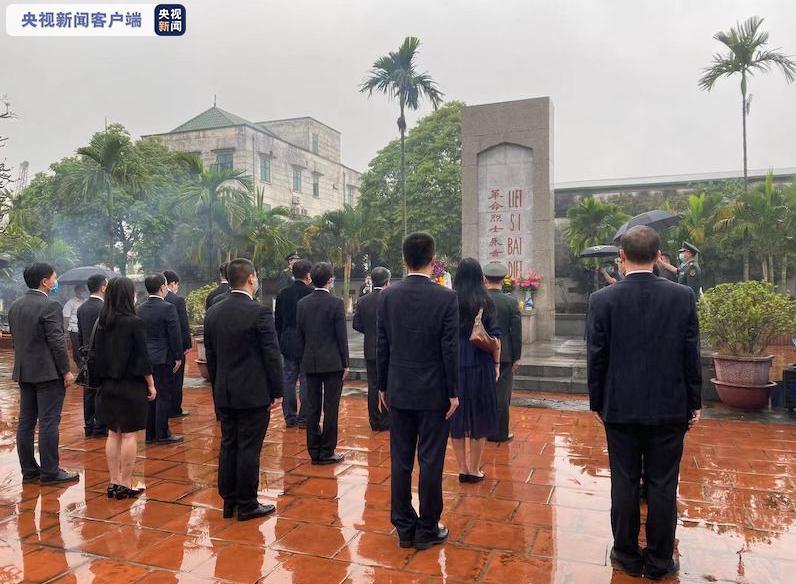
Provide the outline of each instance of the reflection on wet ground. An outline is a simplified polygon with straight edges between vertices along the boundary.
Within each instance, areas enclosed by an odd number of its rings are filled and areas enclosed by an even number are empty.
[[[261,456],[261,500],[277,504],[277,516],[243,523],[222,519],[220,500],[214,487],[219,436],[207,387],[191,379],[185,406],[193,415],[173,423],[173,430],[186,435],[184,444],[140,448],[136,474],[147,495],[136,501],[108,501],[103,492],[107,483],[103,441],[82,437],[81,391],[69,390],[61,430],[61,465],[81,472],[81,483],[61,488],[21,484],[14,439],[18,393],[8,378],[9,353],[0,358],[0,582],[291,582],[296,583],[445,582],[618,584],[635,580],[612,570],[606,561],[610,545],[610,482],[603,433],[588,412],[516,407],[512,410],[513,443],[487,446],[484,470],[488,479],[477,485],[459,485],[452,450],[448,452],[443,521],[451,528],[451,542],[423,552],[399,549],[389,518],[389,436],[368,430],[365,398],[355,392],[342,399],[340,451],[347,453],[345,463],[332,467],[310,466],[301,430],[287,428],[275,414]],[[679,550],[682,569],[678,582],[737,582],[755,584],[796,582],[796,426],[710,419],[688,435],[679,496]]]

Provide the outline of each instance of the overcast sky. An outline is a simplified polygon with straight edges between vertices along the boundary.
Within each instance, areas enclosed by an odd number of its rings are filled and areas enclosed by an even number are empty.
[[[364,171],[375,152],[396,135],[396,106],[381,97],[366,99],[356,88],[376,57],[396,48],[406,35],[417,35],[423,42],[419,68],[429,71],[448,98],[476,104],[548,95],[555,105],[555,181],[568,181],[741,169],[740,82],[723,80],[710,95],[696,87],[700,72],[720,46],[711,35],[753,14],[763,16],[774,46],[796,55],[796,11],[791,0],[772,1],[694,0],[458,0],[182,0],[187,7],[188,33],[181,38],[42,38],[8,37],[2,9],[0,95],[7,94],[19,118],[0,122],[0,134],[10,138],[2,152],[11,168],[28,159],[33,173],[72,153],[108,120],[122,123],[136,136],[167,131],[208,108],[217,93],[219,106],[252,121],[310,115],[342,131],[344,163]],[[749,122],[749,168],[796,167],[796,84],[788,85],[778,71],[751,80],[752,106]],[[409,116],[410,126],[429,109]]]

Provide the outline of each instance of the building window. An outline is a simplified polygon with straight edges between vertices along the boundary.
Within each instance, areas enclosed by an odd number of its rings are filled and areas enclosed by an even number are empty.
[[[302,170],[299,168],[293,167],[293,191],[301,194],[302,188]]]
[[[317,198],[320,196],[320,175],[317,173],[313,173],[313,196]]]
[[[262,182],[271,183],[271,160],[270,156],[262,155],[260,157],[260,179]]]
[[[346,203],[352,206],[354,205],[355,191],[355,186],[350,184],[346,186]]]
[[[316,154],[320,153],[319,152],[319,136],[317,133],[313,133],[312,136],[312,152]]]
[[[233,151],[229,150],[230,151],[223,151],[217,152],[216,159],[216,163],[218,170],[230,169],[234,169],[233,158]]]

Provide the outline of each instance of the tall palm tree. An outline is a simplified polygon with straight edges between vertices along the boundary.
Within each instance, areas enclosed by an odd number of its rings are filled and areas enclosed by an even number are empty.
[[[789,84],[796,79],[796,63],[787,55],[776,49],[770,50],[762,48],[768,43],[769,33],[760,29],[764,18],[754,16],[726,31],[716,33],[713,38],[726,46],[729,50],[726,54],[714,53],[712,65],[705,68],[702,76],[699,80],[699,87],[709,92],[720,78],[741,74],[743,148],[743,164],[745,189],[748,182],[747,155],[747,124],[746,119],[749,112],[751,96],[747,97],[748,87],[748,78],[760,71],[767,72],[773,67],[779,67]]]
[[[268,208],[264,202],[264,191],[263,187],[257,187],[254,203],[248,211],[239,233],[245,240],[247,248],[251,250],[251,258],[259,273],[265,274],[267,268],[274,268],[280,263],[281,259],[291,246],[291,242],[286,235],[286,228],[292,216],[291,210],[285,207]]]
[[[401,156],[401,191],[403,210],[403,224],[404,238],[407,234],[406,185],[405,154],[405,144],[406,124],[405,113],[406,109],[417,111],[422,97],[428,98],[435,111],[442,102],[443,94],[427,72],[417,73],[415,60],[419,52],[420,42],[418,38],[410,36],[405,39],[396,53],[392,51],[376,60],[368,76],[360,85],[360,92],[372,95],[375,90],[391,99],[398,99],[400,113],[397,123],[400,134]]]
[[[217,229],[228,234],[232,232],[234,225],[239,224],[245,219],[247,206],[251,205],[252,179],[245,171],[237,169],[219,168],[215,165],[207,169],[196,155],[184,154],[177,157],[187,168],[192,179],[182,190],[180,197],[181,204],[195,213],[196,217],[204,220],[207,227],[205,231],[199,230],[200,236],[197,240],[197,254],[200,258],[202,249],[206,251],[207,272],[211,277],[214,273],[216,264],[220,259],[217,247],[215,233]]]

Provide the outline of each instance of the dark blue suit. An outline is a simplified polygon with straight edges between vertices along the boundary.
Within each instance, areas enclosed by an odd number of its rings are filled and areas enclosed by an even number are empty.
[[[182,342],[183,354],[192,348],[192,341],[185,299],[170,291],[169,291],[165,298],[166,302],[174,305],[177,311],[179,321],[181,338]],[[173,393],[171,416],[178,416],[182,414],[183,389],[185,369],[186,365],[184,357],[182,365],[175,375]]]
[[[184,359],[177,311],[175,306],[156,296],[150,296],[148,300],[138,306],[138,315],[144,323],[146,331],[146,344],[153,370],[153,376],[157,394],[157,399],[149,403],[149,412],[147,420],[146,441],[164,440],[169,437],[168,417],[172,410],[174,377],[173,368],[175,361]]]

